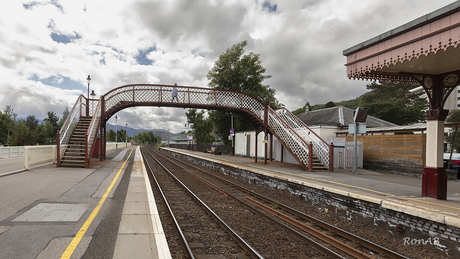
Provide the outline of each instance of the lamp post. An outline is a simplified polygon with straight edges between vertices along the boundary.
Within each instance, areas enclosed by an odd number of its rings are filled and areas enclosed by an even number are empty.
[[[86,116],[89,116],[89,96],[90,92],[89,92],[91,77],[90,79],[90,75],[88,75],[87,80],[86,78],[88,85],[87,99],[86,102]]]
[[[116,122],[116,132],[115,130],[116,136],[116,140],[115,138],[116,142],[115,140],[116,144],[116,150],[117,148],[117,122],[118,116],[117,115],[115,116]]]
[[[234,135],[233,120],[233,116],[232,112],[230,112],[231,116],[231,131],[233,131],[232,140],[231,138],[232,144],[232,157],[234,154]]]
[[[125,140],[126,144],[126,148],[127,146],[127,126],[128,124],[126,122],[126,142]]]
[[[89,90],[90,86],[90,83],[91,79],[89,74],[87,78],[87,80],[86,78],[88,85],[88,89],[87,96],[89,100],[89,94],[90,94]]]

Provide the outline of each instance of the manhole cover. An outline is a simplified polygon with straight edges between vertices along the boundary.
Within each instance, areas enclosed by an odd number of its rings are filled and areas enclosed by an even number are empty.
[[[44,222],[47,221],[63,221],[65,222],[78,221],[88,207],[88,204],[70,204],[48,203],[40,203],[35,206],[12,221]]]

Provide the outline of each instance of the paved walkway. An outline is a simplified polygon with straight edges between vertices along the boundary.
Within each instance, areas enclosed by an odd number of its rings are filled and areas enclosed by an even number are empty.
[[[10,158],[0,159],[0,177],[4,175],[10,174],[16,172],[24,170],[24,158],[22,157],[18,157],[20,158]]]
[[[168,258],[169,252],[162,230],[154,204],[153,196],[147,190],[148,183],[138,150],[133,147],[129,147],[107,154],[107,160],[101,162],[93,158],[90,169],[58,167],[52,164],[37,167],[24,172],[6,175],[0,178],[0,259],[27,258],[47,259],[52,258]]]

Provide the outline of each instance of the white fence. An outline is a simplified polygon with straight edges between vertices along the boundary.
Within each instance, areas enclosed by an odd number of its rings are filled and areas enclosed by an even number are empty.
[[[340,148],[334,147],[334,168],[353,168],[353,164],[354,142],[346,142],[344,148]],[[358,160],[357,167],[362,169],[363,165],[363,144],[362,142],[358,142],[357,150]]]
[[[24,157],[24,169],[28,169],[32,166],[40,164],[49,163],[56,163],[57,152],[56,145],[43,145],[39,146],[30,146],[0,147],[0,158],[5,158]],[[116,149],[116,143],[107,143],[107,151],[114,150]],[[118,143],[118,148],[126,147],[126,143]],[[127,146],[132,146],[132,144],[128,142]]]
[[[56,163],[57,152],[56,145],[45,145],[41,146],[28,146],[24,147],[24,168],[27,169],[34,165],[46,163]]]
[[[106,145],[106,151],[116,150],[118,148],[122,148],[128,146],[132,146],[132,143],[126,143],[128,144],[121,142],[116,143],[112,142],[107,142]]]
[[[0,147],[0,158],[10,158],[23,157],[24,155],[24,147],[22,146],[15,146],[11,147]]]

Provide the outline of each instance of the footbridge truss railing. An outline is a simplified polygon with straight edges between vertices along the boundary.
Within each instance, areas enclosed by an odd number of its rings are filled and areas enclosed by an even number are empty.
[[[102,114],[102,100],[102,95],[99,100],[96,102],[89,102],[92,103],[97,106],[93,109],[92,119],[89,127],[85,135],[85,168],[88,168],[91,157],[94,147],[95,141],[97,136],[98,128],[99,130]]]
[[[173,94],[174,86],[166,85],[156,85],[138,84],[136,85],[129,85],[116,88],[104,95],[103,102],[104,119],[106,120],[118,111],[127,107],[136,106],[162,106],[195,108],[221,110],[231,111],[242,115],[253,125],[257,132],[267,129],[274,134],[287,149],[298,161],[306,170],[311,170],[311,160],[309,148],[310,142],[313,148],[313,152],[328,169],[329,167],[329,153],[330,147],[295,116],[284,108],[283,112],[267,109],[268,115],[265,119],[266,106],[258,100],[248,95],[242,93],[218,89],[176,86],[177,90],[177,99]]]
[[[85,136],[85,167],[88,167],[99,127],[104,128],[106,121],[117,112],[128,107],[145,106],[180,107],[230,111],[241,115],[249,121],[257,132],[271,132],[280,142],[306,170],[312,170],[312,154],[316,154],[325,167],[330,168],[330,146],[321,139],[295,116],[285,109],[275,111],[265,105],[258,100],[248,95],[242,93],[231,91],[207,88],[164,85],[138,84],[123,86],[113,89],[98,100],[94,99],[87,100],[84,96],[80,95],[62,128],[58,133],[58,166],[68,144],[72,133],[80,117],[85,115],[93,117]],[[177,90],[177,95],[173,91],[175,86]]]
[[[287,122],[292,129],[304,139],[308,142],[312,143],[313,152],[325,167],[329,168],[332,172],[333,166],[331,162],[331,157],[333,146],[327,143],[313,131],[300,119],[285,108],[276,109],[276,113]]]
[[[254,116],[259,123],[255,121],[251,121],[255,127],[263,124],[265,106],[258,100],[248,95],[242,93],[230,91],[207,88],[176,86],[177,90],[177,98],[173,96],[173,90],[174,86],[166,85],[152,85],[140,84],[138,85],[129,85],[116,88],[104,95],[104,111],[106,117],[110,117],[117,111],[130,106],[154,106],[158,105],[161,106],[223,110],[235,110],[239,113]]]

